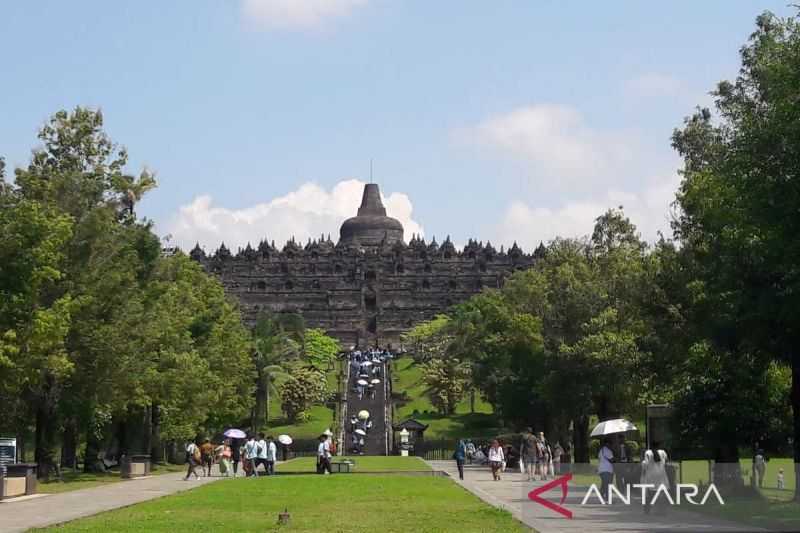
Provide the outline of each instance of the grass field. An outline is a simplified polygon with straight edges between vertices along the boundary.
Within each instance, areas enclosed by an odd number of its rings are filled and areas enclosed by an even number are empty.
[[[336,457],[332,460],[337,461],[345,459],[352,459],[355,463],[355,467],[354,471],[359,472],[416,471],[431,470],[428,464],[421,459],[417,457],[381,456],[358,456],[354,457]],[[277,465],[277,472],[314,472],[316,467],[316,457],[302,457]]]
[[[38,492],[43,493],[59,493],[88,488],[123,481],[118,471],[102,473],[87,473],[66,471],[62,473],[62,481],[55,480],[45,483],[40,482],[38,485]],[[154,465],[152,472],[153,475],[157,475],[175,472],[181,472],[186,470],[186,465],[181,465],[166,464],[162,465]]]
[[[508,532],[528,531],[507,512],[493,508],[445,478],[393,476],[304,475],[225,480],[185,492],[47,529],[47,531],[76,532],[115,532],[274,531],[282,528],[277,523],[278,514],[286,509],[291,515],[291,525],[282,529],[302,532],[316,531],[337,532],[403,532],[411,530],[419,532]]]
[[[422,380],[422,369],[415,364],[412,358],[407,356],[396,359],[393,364],[392,383],[394,393],[405,393],[409,399],[407,403],[397,406],[395,412],[395,421],[399,422],[407,418],[413,418],[429,426],[425,433],[425,439],[438,439],[468,437],[496,434],[501,432],[492,413],[492,407],[480,397],[476,397],[474,413],[470,413],[469,397],[465,397],[457,406],[455,414],[446,417],[438,414],[425,393],[425,386]]]

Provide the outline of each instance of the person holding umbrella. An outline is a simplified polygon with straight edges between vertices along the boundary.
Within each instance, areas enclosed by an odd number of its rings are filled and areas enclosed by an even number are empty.
[[[241,458],[241,448],[242,446],[241,439],[245,439],[247,436],[245,432],[239,429],[234,428],[230,428],[223,433],[224,436],[230,439],[231,458],[233,477],[236,477],[238,472],[238,465]]]
[[[601,480],[601,494],[604,499],[607,499],[609,495],[609,487],[613,480],[614,471],[613,467],[614,455],[610,447],[611,443],[609,437],[604,437],[602,440],[602,446],[598,454],[598,473]]]

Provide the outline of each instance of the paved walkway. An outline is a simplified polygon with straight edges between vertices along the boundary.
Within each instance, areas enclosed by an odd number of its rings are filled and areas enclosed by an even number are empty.
[[[184,473],[164,474],[112,483],[90,488],[49,495],[21,501],[0,503],[0,533],[23,532],[31,528],[49,526],[65,522],[187,490],[225,478],[215,476],[209,477],[202,477],[198,480],[183,481]]]
[[[514,517],[541,533],[583,532],[647,532],[652,531],[731,532],[750,532],[758,529],[716,519],[697,513],[669,509],[663,514],[644,515],[640,505],[580,505],[587,489],[570,485],[567,498],[563,505],[573,512],[573,519],[568,519],[527,498],[527,492],[545,482],[527,482],[519,472],[505,472],[501,481],[494,482],[488,467],[465,466],[465,480],[460,482],[454,461],[428,461],[432,468],[448,472],[453,480],[491,505],[508,510]],[[559,486],[540,496],[558,505],[561,493]]]

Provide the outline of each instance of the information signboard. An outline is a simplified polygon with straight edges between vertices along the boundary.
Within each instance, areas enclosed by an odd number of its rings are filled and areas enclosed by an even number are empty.
[[[0,437],[0,465],[13,464],[17,462],[17,453],[16,438],[6,438]]]

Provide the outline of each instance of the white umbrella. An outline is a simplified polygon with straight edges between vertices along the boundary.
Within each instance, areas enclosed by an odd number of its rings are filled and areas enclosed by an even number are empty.
[[[357,429],[356,428],[355,433],[363,436],[367,434],[366,433],[363,429]]]
[[[362,366],[372,366],[373,363],[370,361],[364,361],[362,364]]]
[[[370,414],[367,410],[361,410],[358,414],[358,418],[362,420],[366,420],[369,418]]]
[[[283,434],[278,436],[278,441],[282,444],[287,446],[292,444],[293,440],[289,435]]]
[[[232,428],[230,429],[229,429],[224,432],[224,436],[231,438],[240,439],[246,438],[246,433],[240,429]]]
[[[362,379],[361,379],[357,381],[358,386],[359,385],[364,386],[368,385],[368,382],[366,380]]]
[[[380,379],[372,379],[371,382],[373,384],[378,384],[380,383]]]
[[[613,419],[600,422],[592,431],[590,437],[598,437],[612,434],[623,433],[637,430],[636,426],[629,421],[624,419]]]

